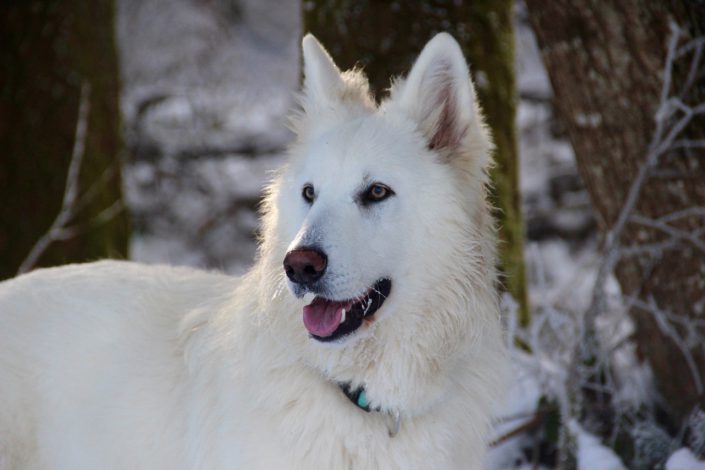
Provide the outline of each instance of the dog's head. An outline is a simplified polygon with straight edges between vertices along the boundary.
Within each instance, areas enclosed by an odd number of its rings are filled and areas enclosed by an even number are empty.
[[[470,277],[492,264],[490,244],[483,242],[483,233],[489,229],[485,201],[486,167],[489,163],[490,141],[484,126],[465,60],[458,44],[448,34],[439,34],[426,45],[406,79],[395,83],[388,99],[378,106],[370,96],[366,78],[358,71],[341,72],[314,36],[308,35],[303,40],[305,82],[301,110],[292,123],[298,139],[293,147],[291,160],[278,179],[271,204],[276,207],[277,236],[287,245],[279,260],[292,295],[305,299],[302,325],[314,341],[347,345],[380,327],[390,318],[434,313],[435,302],[456,302],[451,295],[463,296]]]

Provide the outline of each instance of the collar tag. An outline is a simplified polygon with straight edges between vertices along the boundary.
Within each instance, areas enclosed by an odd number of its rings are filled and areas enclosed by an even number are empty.
[[[398,410],[390,411],[386,412],[385,419],[387,426],[390,438],[395,437],[398,433],[400,429],[400,414]]]

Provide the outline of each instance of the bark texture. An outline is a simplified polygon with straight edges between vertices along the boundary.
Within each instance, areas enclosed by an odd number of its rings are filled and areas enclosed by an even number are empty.
[[[499,253],[505,288],[520,305],[522,322],[528,321],[528,312],[523,255],[523,223],[520,210],[520,198],[518,182],[518,157],[515,118],[517,100],[514,71],[514,39],[511,0],[486,0],[467,2],[436,0],[419,2],[370,0],[312,0],[303,2],[304,14],[304,31],[312,32],[327,48],[340,67],[345,70],[359,64],[363,68],[378,99],[383,97],[390,84],[389,78],[407,73],[421,49],[434,34],[443,31],[450,33],[458,40],[468,60],[482,106],[497,147],[495,154],[496,166],[491,173],[494,184],[493,197],[499,222],[501,243]]]
[[[564,0],[525,0],[555,94],[555,107],[566,124],[576,155],[580,172],[589,192],[599,225],[605,233],[614,225],[639,168],[645,161],[649,144],[655,130],[655,113],[659,104],[667,46],[671,33],[670,22],[674,21],[694,37],[702,35],[705,28],[705,6],[700,2],[687,1],[610,0],[604,1]],[[667,250],[658,257],[623,257],[615,269],[624,295],[635,297],[669,311],[676,319],[705,318],[705,253],[688,242]],[[659,389],[671,418],[676,426],[697,404],[705,408],[705,396],[699,394],[681,348],[657,323],[651,309],[633,307],[630,312],[636,326],[635,339],[640,355],[650,363]],[[702,148],[669,152],[656,172],[648,177],[633,214],[654,219],[692,206],[705,206],[705,160]],[[667,234],[633,222],[628,225],[621,241],[623,245],[643,245],[664,240]],[[705,82],[702,72],[686,99],[691,104],[705,102]],[[699,139],[705,138],[705,121],[698,117],[686,130],[688,138]],[[692,231],[703,225],[703,217],[685,217],[678,223],[677,229]],[[701,377],[705,377],[705,357],[700,346],[692,349]],[[688,62],[674,69],[675,90],[684,83]],[[679,335],[686,337],[688,332],[677,328]]]
[[[95,216],[122,198],[118,157],[121,150],[120,116],[118,102],[118,70],[114,36],[114,4],[112,0],[51,0],[43,1],[7,0],[0,5],[0,155],[0,189],[4,198],[0,208],[0,279],[13,276],[33,245],[48,229],[60,209],[77,123],[80,90],[83,82],[90,84],[90,110],[79,186],[82,192],[95,184],[95,196],[79,211],[72,224],[81,228],[80,232],[67,241],[53,243],[38,262],[43,266],[96,259],[104,256],[121,257],[126,255],[128,235],[127,216],[124,211],[104,222],[97,221]],[[108,178],[102,178],[107,168],[113,169]]]

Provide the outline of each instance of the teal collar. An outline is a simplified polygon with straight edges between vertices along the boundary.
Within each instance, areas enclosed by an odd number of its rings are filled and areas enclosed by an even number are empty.
[[[375,409],[370,409],[369,404],[364,387],[359,387],[353,390],[350,383],[338,383],[339,387],[350,401],[356,406],[362,410],[366,412],[375,411],[380,411],[379,407]]]
[[[372,411],[381,412],[381,408],[370,408],[368,399],[364,387],[361,386],[357,388],[353,389],[350,383],[338,383],[339,387],[348,399],[358,408],[368,413]],[[394,437],[399,432],[400,426],[400,413],[397,411],[386,411],[385,414],[386,422],[390,437]]]

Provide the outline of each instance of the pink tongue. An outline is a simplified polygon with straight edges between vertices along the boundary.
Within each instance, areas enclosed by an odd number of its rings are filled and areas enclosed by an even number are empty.
[[[311,334],[321,337],[331,336],[341,323],[343,307],[350,308],[349,302],[336,302],[316,297],[310,305],[303,307],[303,321],[306,328]]]

